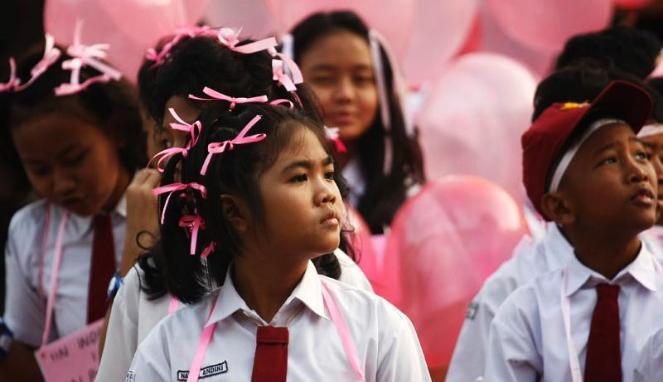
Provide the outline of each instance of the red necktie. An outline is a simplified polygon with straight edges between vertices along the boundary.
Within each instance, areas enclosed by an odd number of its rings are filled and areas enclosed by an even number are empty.
[[[585,367],[585,382],[622,382],[621,362],[619,306],[618,302],[619,286],[603,283],[596,286],[598,298],[592,317],[590,332],[587,345],[587,353]]]
[[[252,378],[251,382],[285,382],[287,374],[288,350],[288,345],[289,335],[287,327],[259,326],[257,332],[257,344],[253,368]]]
[[[115,271],[116,267],[113,235],[110,215],[98,215],[93,218],[94,232],[92,250],[91,269],[89,278],[88,295],[87,322],[91,323],[105,316],[107,305],[107,291],[109,282]]]

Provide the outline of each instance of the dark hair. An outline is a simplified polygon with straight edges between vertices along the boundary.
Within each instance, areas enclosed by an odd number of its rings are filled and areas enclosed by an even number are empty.
[[[578,35],[568,40],[557,59],[555,69],[559,69],[573,64],[586,58],[590,58],[606,66],[611,67],[644,79],[653,71],[656,65],[656,60],[661,50],[661,44],[657,37],[649,32],[623,26],[617,26],[601,31]]]
[[[659,123],[663,123],[663,77],[654,77],[647,80],[647,85],[655,95],[653,98],[654,103],[653,104],[652,116],[655,121]]]
[[[196,302],[214,286],[223,284],[228,265],[233,258],[242,255],[243,244],[240,236],[226,217],[221,206],[221,195],[231,195],[242,198],[250,210],[251,215],[259,223],[264,215],[262,196],[259,191],[258,180],[261,173],[273,165],[281,151],[298,131],[307,129],[314,133],[327,152],[332,156],[332,149],[325,137],[322,125],[296,109],[291,110],[283,106],[257,105],[237,106],[236,113],[228,113],[224,107],[208,108],[199,116],[203,127],[195,145],[191,147],[186,156],[177,155],[168,162],[162,181],[163,185],[173,183],[178,166],[182,183],[196,182],[206,187],[207,195],[204,199],[197,190],[189,190],[179,195],[173,194],[164,213],[165,218],[161,228],[161,239],[155,250],[160,252],[167,290],[183,302],[188,303]],[[236,145],[232,151],[213,158],[206,174],[200,175],[200,169],[208,154],[207,148],[209,143],[231,140],[257,115],[261,116],[260,120],[251,130],[251,134],[266,133],[267,137],[262,142],[246,145]],[[198,214],[204,220],[204,229],[198,231],[196,256],[189,255],[190,237],[189,232],[179,226],[182,216]],[[212,242],[219,243],[203,263],[201,253]],[[337,177],[339,184],[343,189],[343,180]],[[161,199],[161,206],[163,210],[165,197]]]
[[[62,69],[63,61],[70,59],[63,48],[59,48],[63,52],[60,58],[47,69],[37,80],[24,90],[9,94],[10,102],[10,128],[16,128],[22,124],[38,116],[53,113],[71,113],[82,118],[91,119],[107,135],[122,143],[118,150],[120,161],[130,174],[146,164],[145,139],[135,91],[126,79],[92,84],[86,89],[71,95],[56,96],[54,90],[58,85],[70,82],[70,72]],[[30,71],[43,56],[43,47],[37,46],[17,64],[17,76],[25,83],[30,77]],[[87,66],[82,66],[80,73],[81,82],[98,75],[97,71]]]
[[[301,108],[302,112],[317,124],[321,124],[321,118],[312,96],[305,85],[297,85],[297,93],[291,93],[272,79],[272,56],[266,51],[249,54],[243,54],[232,51],[213,37],[208,36],[184,37],[173,46],[163,63],[156,63],[145,59],[139,71],[138,79],[141,101],[145,109],[161,128],[166,103],[173,95],[187,98],[190,93],[200,95],[203,88],[207,86],[233,97],[246,97],[266,94],[270,100],[281,98],[289,100]],[[158,247],[139,258],[138,263],[144,272],[144,283],[140,286],[152,299],[162,297],[171,287],[163,282],[169,278],[164,259],[159,258],[163,252]],[[341,271],[340,265],[335,255],[324,255],[313,260],[318,272],[334,278],[340,277]],[[205,102],[191,101],[202,110],[210,109],[219,114],[224,113],[229,114],[228,105],[224,102]],[[342,240],[340,248],[355,260],[355,254],[346,240]],[[167,36],[158,43],[157,50],[171,40],[174,36]],[[240,44],[252,41],[247,39]]]
[[[390,224],[397,210],[407,197],[408,187],[423,183],[425,179],[421,149],[417,139],[417,131],[415,127],[413,136],[408,135],[405,118],[394,84],[394,67],[385,51],[384,47],[380,44],[380,57],[383,64],[391,125],[389,133],[385,131],[384,124],[379,112],[372,125],[358,141],[357,153],[362,174],[365,178],[367,187],[356,206],[373,233],[381,233],[386,225]],[[336,11],[312,14],[293,28],[292,33],[294,44],[294,60],[300,62],[302,55],[320,38],[339,31],[348,31],[359,36],[369,43],[369,31],[365,23],[352,11]],[[391,172],[384,175],[385,139],[388,134],[393,148],[393,159]]]

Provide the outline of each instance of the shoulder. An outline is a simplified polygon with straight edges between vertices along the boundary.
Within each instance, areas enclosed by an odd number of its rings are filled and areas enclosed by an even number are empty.
[[[18,210],[12,217],[9,228],[10,235],[13,234],[19,234],[24,235],[29,232],[34,231],[36,232],[42,225],[48,209],[49,205],[44,198],[29,204]],[[59,211],[58,206],[53,209]]]
[[[341,274],[339,281],[349,284],[361,289],[371,292],[373,292],[372,286],[364,273],[355,261],[346,254],[346,253],[339,249],[336,249],[334,254],[337,258],[341,268]]]
[[[510,326],[518,322],[526,322],[531,323],[539,321],[539,313],[543,304],[550,305],[554,305],[559,297],[561,282],[561,270],[553,270],[538,276],[521,286],[511,293],[500,307],[496,313],[495,320],[496,324],[505,324]]]

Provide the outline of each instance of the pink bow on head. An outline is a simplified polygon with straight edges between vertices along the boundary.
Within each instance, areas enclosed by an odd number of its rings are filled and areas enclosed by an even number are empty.
[[[169,204],[170,199],[174,192],[183,191],[188,189],[192,189],[196,190],[200,193],[203,198],[207,198],[207,190],[205,186],[195,182],[189,183],[174,183],[164,186],[157,187],[152,190],[153,194],[156,196],[163,194],[168,193],[163,209],[161,216],[161,224],[163,224],[165,219],[165,214]]]
[[[10,56],[9,61],[10,71],[10,75],[8,81],[4,83],[0,83],[0,92],[10,92],[15,90],[19,88],[20,83],[20,79],[17,78],[16,71],[16,64],[14,58]]]
[[[28,87],[36,80],[53,64],[58,60],[61,55],[61,51],[55,47],[55,43],[54,39],[51,35],[47,34],[45,36],[45,48],[43,56],[40,60],[31,70],[31,77],[29,81],[22,85],[20,80],[16,74],[16,65],[13,58],[9,58],[10,72],[10,77],[8,82],[0,85],[0,92],[9,91],[21,91]]]
[[[186,122],[177,114],[173,108],[168,108],[169,112],[177,122],[170,123],[170,127],[173,129],[189,133],[191,138],[189,142],[185,147],[189,149],[197,143],[198,137],[202,130],[202,125],[200,121],[196,121],[192,124]]]
[[[268,102],[268,97],[265,95],[256,96],[252,97],[233,97],[226,95],[208,87],[203,88],[203,93],[209,96],[211,98],[204,98],[196,96],[192,94],[189,95],[188,98],[200,101],[226,101],[230,103],[230,111],[238,104],[251,103],[264,103]]]
[[[268,50],[277,46],[277,42],[275,38],[271,37],[261,40],[239,46],[236,45],[240,43],[239,36],[242,29],[235,31],[230,28],[221,28],[218,33],[218,40],[224,45],[233,51],[244,54],[249,54],[258,52],[264,50]]]
[[[303,76],[299,67],[288,55],[281,53],[277,52],[276,49],[271,48],[269,51],[272,57],[278,57],[282,61],[281,68],[287,67],[290,73],[291,79],[294,84],[299,84],[303,83]],[[273,78],[276,80],[278,78]],[[285,66],[282,64],[285,63]],[[274,62],[273,67],[274,69]]]
[[[172,147],[163,150],[154,155],[149,161],[148,165],[152,163],[157,160],[156,168],[158,172],[163,173],[165,169],[164,170],[164,166],[169,159],[176,155],[180,154],[184,157],[187,157],[188,153],[188,148],[176,147]]]
[[[284,73],[283,67],[284,65],[283,61],[279,60],[272,60],[272,64],[273,80],[277,81],[284,86],[287,91],[291,92],[297,90],[297,89],[291,77]]]
[[[106,82],[113,80],[119,80],[122,76],[118,70],[100,61],[107,56],[106,50],[109,48],[109,44],[103,44],[85,45],[81,44],[81,38],[82,22],[78,21],[76,25],[73,44],[68,47],[67,52],[72,58],[63,62],[62,68],[66,70],[71,70],[70,83],[62,84],[54,90],[57,96],[74,94],[83,90],[95,83]],[[90,66],[102,73],[102,74],[88,79],[82,83],[80,81],[80,69],[84,66]]]
[[[179,226],[188,230],[190,234],[191,238],[190,247],[190,255],[195,255],[197,244],[197,239],[200,228],[205,229],[205,225],[204,221],[202,217],[198,215],[185,215],[180,218]]]
[[[173,37],[169,42],[165,44],[159,52],[152,48],[148,49],[146,53],[146,59],[155,62],[154,65],[159,65],[168,57],[173,47],[177,45],[180,41],[186,37],[192,38],[198,36],[211,36],[209,37],[217,36],[218,32],[210,27],[206,26],[199,27],[197,26],[188,26],[179,28],[174,32]]]
[[[213,155],[222,153],[228,150],[232,150],[235,144],[239,145],[242,144],[247,144],[259,142],[266,138],[266,134],[262,133],[249,136],[245,136],[248,132],[262,117],[261,115],[256,115],[240,132],[236,137],[231,140],[210,143],[208,146],[208,154],[201,168],[200,174],[205,176],[209,166]]]
[[[348,151],[345,145],[340,138],[339,133],[339,128],[333,127],[326,127],[325,125],[324,130],[325,128],[325,134],[328,140],[330,140],[334,142],[336,150],[341,153]]]

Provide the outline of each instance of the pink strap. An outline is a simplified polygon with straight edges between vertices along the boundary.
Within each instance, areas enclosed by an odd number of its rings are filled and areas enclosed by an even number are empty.
[[[40,248],[40,252],[38,274],[38,286],[37,291],[40,298],[44,297],[44,268],[44,264],[48,242],[50,227],[50,221],[52,209],[52,203],[47,203],[42,235],[42,239]]]
[[[239,36],[241,32],[241,29],[236,31],[230,28],[221,28],[218,33],[218,39],[221,43],[229,48],[229,49],[242,54],[250,54],[276,47],[277,43],[276,39],[272,37],[267,38],[240,46],[236,46],[239,44]]]
[[[321,280],[322,291],[324,303],[335,325],[342,342],[346,356],[358,380],[362,382],[365,382],[365,378],[362,370],[359,365],[360,364],[356,349],[353,343],[349,329],[345,320],[339,311],[333,294],[325,282]]]
[[[222,153],[228,150],[232,150],[235,144],[239,145],[242,144],[248,144],[260,142],[266,138],[266,134],[262,133],[249,136],[245,136],[251,128],[261,120],[262,116],[261,115],[257,115],[249,121],[236,137],[231,140],[210,143],[208,146],[208,154],[201,168],[200,173],[202,175],[206,175],[209,166],[213,155]]]
[[[168,315],[170,315],[177,311],[179,304],[180,303],[178,299],[174,297],[171,297],[168,309]]]
[[[206,323],[202,333],[191,365],[189,369],[189,373],[187,378],[187,382],[197,382],[206,351],[217,325],[216,322],[211,324],[209,322],[212,315],[215,310],[218,299],[215,299],[213,303],[206,321]]]
[[[252,97],[234,97],[226,95],[220,92],[208,87],[204,87],[203,92],[211,98],[205,98],[196,96],[192,94],[189,95],[188,98],[201,101],[226,101],[230,103],[230,110],[234,109],[237,104],[254,103],[267,103],[269,98],[265,95],[256,96]]]
[[[50,289],[49,296],[47,302],[45,327],[44,328],[42,338],[42,346],[47,344],[50,332],[58,284],[59,272],[61,266],[64,231],[69,215],[69,211],[64,211],[59,226],[55,245],[54,262],[52,267]]]

